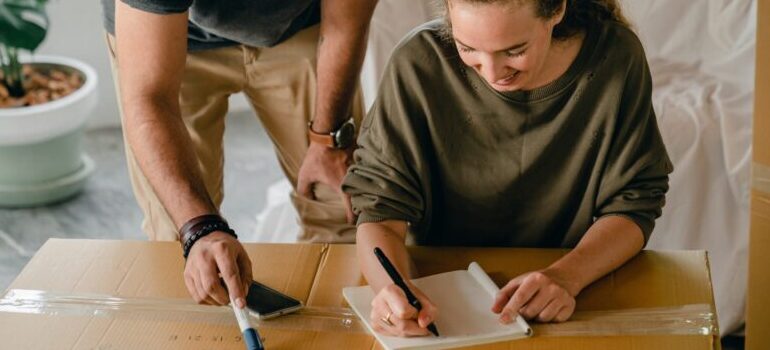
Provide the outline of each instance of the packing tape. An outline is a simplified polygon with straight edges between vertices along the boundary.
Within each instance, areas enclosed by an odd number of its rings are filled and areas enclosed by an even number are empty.
[[[546,336],[583,336],[638,335],[663,334],[672,335],[710,335],[715,336],[719,334],[716,324],[715,316],[708,304],[694,304],[681,306],[654,308],[631,309],[604,311],[584,311],[574,313],[568,322],[558,323],[532,324],[534,334]]]
[[[770,166],[762,164],[757,162],[752,162],[752,189],[763,193],[770,196]]]
[[[34,290],[10,289],[0,299],[0,312],[34,314],[62,317],[88,316],[137,319],[145,321],[173,321],[238,326],[230,307],[198,305],[187,299],[151,298],[129,298],[92,294],[79,294]],[[706,304],[652,308],[594,311],[579,311],[573,314],[570,321],[562,323],[542,324],[533,323],[534,336],[606,336],[629,335],[718,335],[715,316],[710,305]],[[258,328],[347,333],[367,333],[366,328],[351,309],[342,307],[305,307],[297,312],[268,320],[261,320],[250,314],[252,324]]]
[[[77,294],[35,290],[11,289],[0,299],[0,312],[35,314],[54,316],[98,316],[125,319],[138,319],[150,321],[201,323],[215,325],[231,325],[237,328],[237,322],[230,306],[197,305],[191,299],[158,298],[128,298],[94,294]],[[262,320],[249,312],[250,321],[253,326],[261,328],[365,333],[366,331],[358,321],[357,316],[348,308],[331,308],[305,307],[296,312],[268,320]]]

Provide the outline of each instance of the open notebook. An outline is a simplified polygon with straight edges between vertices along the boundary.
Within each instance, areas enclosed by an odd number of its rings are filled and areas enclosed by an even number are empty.
[[[499,316],[490,310],[499,289],[478,264],[474,262],[469,265],[468,269],[449,272],[412,280],[412,283],[425,293],[439,309],[439,314],[435,324],[441,336],[437,337],[432,336],[408,338],[385,336],[373,331],[370,321],[371,303],[375,295],[369,286],[343,288],[343,296],[385,349],[435,349],[474,345],[514,339],[530,336],[532,331],[528,324],[519,315],[515,322],[505,326],[499,323]]]

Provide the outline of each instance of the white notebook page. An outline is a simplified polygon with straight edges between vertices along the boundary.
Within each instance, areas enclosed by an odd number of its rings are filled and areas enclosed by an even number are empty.
[[[440,338],[433,336],[406,338],[386,336],[373,332],[369,319],[371,304],[374,294],[369,286],[344,288],[343,293],[347,301],[369,329],[386,349],[434,349],[472,345],[519,338],[531,335],[531,329],[520,316],[514,323],[507,325],[500,324],[498,315],[491,311],[495,296],[499,289],[476,262],[470,264],[469,269],[449,272],[412,280],[412,283],[425,293],[439,309],[439,315],[434,322],[440,334]]]

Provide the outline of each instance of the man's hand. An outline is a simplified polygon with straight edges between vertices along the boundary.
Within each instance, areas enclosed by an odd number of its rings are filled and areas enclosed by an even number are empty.
[[[519,314],[526,319],[532,319],[542,322],[565,322],[573,313],[576,305],[575,296],[570,293],[566,287],[568,283],[546,269],[521,275],[513,279],[499,291],[492,309],[493,312],[501,314],[500,321],[505,324],[512,323]]]
[[[313,127],[316,132],[329,132],[356,113],[351,113],[351,102],[355,93],[360,70],[365,56],[369,25],[377,0],[323,0],[321,4],[321,15],[317,63],[316,105],[313,116]],[[313,184],[322,183],[330,186],[339,193],[344,203],[348,222],[352,225],[355,221],[349,196],[342,191],[341,184],[351,162],[353,149],[343,150],[332,149],[322,145],[311,142],[298,174],[297,191],[299,195],[313,199]]]
[[[317,143],[311,142],[299,171],[297,189],[298,194],[310,199],[314,199],[313,186],[317,183],[322,183],[329,186],[339,193],[345,205],[348,223],[353,224],[355,220],[350,200],[350,196],[342,191],[341,185],[348,168],[352,162],[353,147],[344,150],[331,148]]]
[[[222,232],[214,232],[196,241],[192,247],[185,266],[184,276],[187,289],[196,302],[201,304],[222,305],[227,305],[230,299],[227,292],[220,282],[220,274],[237,306],[241,308],[245,306],[245,297],[252,279],[251,262],[243,247],[238,240],[229,234]]]

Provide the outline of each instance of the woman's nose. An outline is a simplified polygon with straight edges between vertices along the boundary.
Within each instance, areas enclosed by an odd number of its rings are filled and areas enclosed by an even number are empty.
[[[497,81],[501,80],[507,77],[511,74],[511,70],[502,62],[498,59],[490,55],[480,58],[478,70],[484,79],[488,81],[493,83]]]

